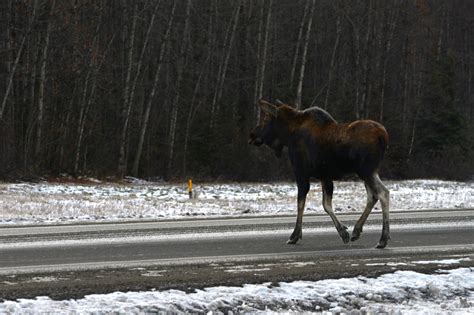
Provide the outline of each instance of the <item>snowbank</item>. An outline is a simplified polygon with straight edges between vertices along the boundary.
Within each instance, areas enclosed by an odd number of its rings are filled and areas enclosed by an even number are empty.
[[[25,299],[0,303],[0,313],[17,313],[25,314],[48,313],[54,314],[77,313],[83,314],[96,313],[130,314],[163,312],[168,313],[180,313],[235,312],[239,313],[304,312],[357,313],[420,314],[443,314],[447,313],[472,314],[474,303],[474,271],[466,267],[448,271],[441,271],[437,274],[428,275],[410,271],[400,271],[375,278],[358,277],[333,280],[324,280],[315,282],[299,281],[289,283],[283,282],[275,286],[269,283],[256,285],[245,285],[241,287],[215,287],[188,293],[176,290],[141,292],[118,292],[102,295],[89,295],[82,299],[74,300],[53,301],[47,297],[39,297],[33,300]]]
[[[0,184],[0,224],[21,224],[89,221],[112,221],[150,219],[167,219],[200,216],[212,217],[223,216],[295,214],[297,189],[295,183],[247,184],[205,184],[195,183],[195,189],[199,198],[190,200],[187,193],[186,185],[173,185],[158,183],[139,182],[128,184],[94,184],[84,185],[76,184],[44,183]],[[435,208],[465,208],[474,206],[474,183],[451,182],[432,180],[416,180],[412,181],[387,181],[386,183],[391,192],[391,210],[407,210]],[[333,205],[337,212],[361,212],[365,205],[366,195],[363,182],[336,182]],[[322,213],[320,184],[314,183],[309,194],[307,204],[307,213]]]

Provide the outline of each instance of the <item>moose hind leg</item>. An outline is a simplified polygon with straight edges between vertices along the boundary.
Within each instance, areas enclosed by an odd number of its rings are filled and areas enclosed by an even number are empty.
[[[296,244],[298,240],[302,239],[302,222],[305,205],[306,197],[310,187],[309,180],[305,181],[298,181],[298,189],[297,212],[297,218],[295,227],[293,232],[290,237],[286,244]]]
[[[363,230],[363,225],[364,225],[374,206],[378,200],[377,196],[376,198],[376,193],[371,189],[367,182],[364,182],[367,194],[367,201],[366,206],[361,216],[356,223],[353,230],[351,241],[355,241],[359,239],[361,234]]]
[[[332,208],[332,198],[334,186],[333,188],[333,182],[329,180],[325,180],[321,182],[322,186],[323,196],[323,207],[328,214],[331,218],[338,232],[344,243],[348,243],[350,239],[350,235],[347,231],[347,227],[342,224],[337,218]]]
[[[376,247],[379,248],[385,248],[390,238],[389,216],[389,212],[390,194],[388,189],[384,185],[376,173],[373,178],[373,182],[374,188],[377,194],[377,198],[380,200],[382,208],[383,222],[382,234],[379,242]]]

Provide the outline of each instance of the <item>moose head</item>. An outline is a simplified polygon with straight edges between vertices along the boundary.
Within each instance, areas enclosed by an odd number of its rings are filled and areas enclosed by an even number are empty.
[[[271,148],[274,152],[277,157],[281,156],[284,145],[280,136],[279,127],[280,124],[278,120],[280,106],[275,105],[263,100],[259,100],[257,104],[262,112],[260,116],[260,121],[258,125],[253,129],[249,135],[248,143],[253,145],[260,146],[264,144]]]

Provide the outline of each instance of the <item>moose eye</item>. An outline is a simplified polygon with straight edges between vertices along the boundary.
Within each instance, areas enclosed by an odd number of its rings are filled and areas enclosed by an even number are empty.
[[[263,125],[269,124],[267,123],[270,121],[270,117],[267,113],[264,117],[262,124]]]

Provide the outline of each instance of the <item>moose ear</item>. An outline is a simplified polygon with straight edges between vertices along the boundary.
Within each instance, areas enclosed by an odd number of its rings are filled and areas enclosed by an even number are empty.
[[[278,106],[286,105],[294,109],[297,109],[298,108],[298,104],[294,103],[294,104],[285,103],[278,99],[276,99],[275,102]]]
[[[259,100],[258,102],[258,106],[260,107],[263,112],[267,113],[273,117],[277,117],[278,113],[278,108],[274,105],[270,103],[263,100]]]
[[[277,104],[281,106],[281,105],[285,105],[286,104],[281,101],[282,100],[277,99],[275,100],[276,104]]]

